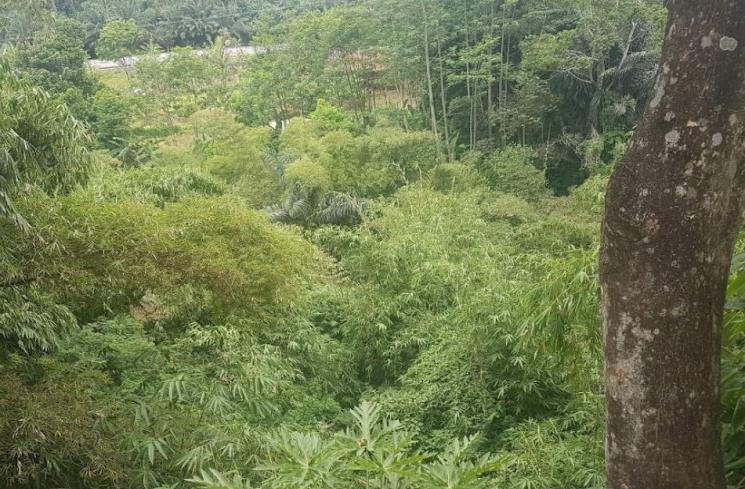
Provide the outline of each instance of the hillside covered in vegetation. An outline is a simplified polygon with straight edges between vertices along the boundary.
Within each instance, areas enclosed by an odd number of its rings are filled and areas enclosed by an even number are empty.
[[[604,487],[602,349],[597,259],[605,187],[644,106],[659,55],[666,12],[661,2],[630,0],[553,0],[165,1],[42,0],[0,4],[0,488],[438,489],[596,489]],[[734,280],[727,313],[722,387],[727,474],[730,487],[745,487],[745,419],[739,402],[745,392],[742,280]],[[99,73],[86,67],[88,58],[119,60],[137,54],[136,64]],[[226,48],[250,44],[263,47],[255,56],[227,56]]]

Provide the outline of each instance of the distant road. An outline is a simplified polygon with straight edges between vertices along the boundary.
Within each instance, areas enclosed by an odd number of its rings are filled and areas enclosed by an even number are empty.
[[[104,60],[96,59],[88,60],[87,64],[91,69],[100,71],[113,70],[119,70],[132,68],[142,56],[132,56],[117,60]],[[225,52],[227,56],[232,57],[255,56],[254,55],[265,52],[267,48],[251,46],[226,48]],[[173,54],[169,52],[156,54],[156,58],[160,61],[167,61]],[[199,49],[191,51],[200,57],[207,54],[211,51],[208,49]]]

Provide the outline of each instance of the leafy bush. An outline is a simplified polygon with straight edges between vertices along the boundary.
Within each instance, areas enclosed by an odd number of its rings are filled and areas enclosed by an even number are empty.
[[[50,352],[59,346],[60,337],[77,325],[74,317],[67,308],[54,303],[42,292],[37,284],[26,284],[22,282],[33,280],[21,278],[11,279],[4,284],[0,284],[0,335],[3,353],[18,351],[26,354],[38,352]]]
[[[84,49],[85,30],[79,22],[66,18],[56,19],[54,30],[36,33],[32,42],[21,44],[17,53],[17,66],[24,79],[50,93],[53,97],[62,99],[78,119],[85,120],[90,118],[90,98],[98,88],[96,81],[88,72],[85,64],[87,55]]]
[[[309,198],[317,198],[323,195],[331,189],[331,180],[324,167],[307,159],[303,159],[291,164],[285,171],[284,178],[288,186],[297,194]]]
[[[454,163],[447,163],[439,165],[432,170],[431,175],[432,184],[436,190],[447,192],[465,192],[477,190],[484,185],[483,181],[473,168],[464,164]]]
[[[213,292],[216,307],[225,314],[235,310],[249,310],[258,315],[293,299],[294,288],[303,275],[312,271],[313,251],[292,233],[271,227],[260,214],[246,209],[235,198],[186,198],[161,210],[148,205],[131,201],[103,202],[90,192],[81,192],[56,201],[35,193],[24,200],[22,208],[34,215],[34,225],[41,238],[35,247],[19,242],[12,233],[3,233],[7,253],[23,265],[24,275],[43,277],[47,290],[77,313],[89,319],[109,310],[125,311],[149,290],[169,291],[178,284],[189,283],[206,287]]]
[[[226,191],[226,186],[215,178],[202,172],[190,169],[184,170],[165,167],[146,166],[141,168],[130,169],[105,168],[93,177],[88,188],[95,193],[97,199],[116,202],[136,201],[143,203],[151,203],[161,207],[168,203],[172,203],[187,198],[197,196],[216,196],[223,195]]]
[[[218,109],[211,109],[196,112],[181,129],[161,142],[156,153],[154,164],[207,173],[221,180],[231,192],[244,198],[251,207],[260,208],[276,202],[281,194],[279,173],[265,158],[271,137],[271,128],[247,128],[236,122],[230,114]]]
[[[3,364],[3,373],[0,377],[0,407],[3,413],[0,423],[0,477],[6,487],[44,487],[74,484],[80,487],[110,486],[116,487],[125,480],[126,454],[117,444],[118,428],[125,428],[121,424],[113,423],[111,417],[123,411],[124,403],[117,399],[108,399],[104,403],[102,395],[109,381],[105,374],[93,370],[83,369],[58,358],[43,357],[29,364],[19,358]]]
[[[132,113],[128,103],[119,93],[109,89],[103,89],[96,93],[92,106],[93,118],[92,125],[101,143],[108,148],[114,148],[117,144],[117,139],[125,139],[129,131],[129,125],[132,119]]]
[[[89,150],[89,135],[82,125],[72,117],[66,106],[50,98],[47,93],[22,81],[0,59],[0,131],[0,224],[3,219],[11,219],[18,227],[27,228],[27,223],[22,214],[16,211],[14,203],[17,194],[27,186],[36,185],[49,192],[66,192],[85,181],[91,161]]]
[[[546,181],[542,171],[536,168],[533,164],[535,153],[533,149],[522,146],[510,146],[482,159],[477,165],[478,170],[482,173],[490,187],[497,191],[518,196],[532,202],[539,200],[547,194]]]
[[[499,467],[498,461],[487,455],[479,457],[473,454],[477,439],[472,437],[452,442],[437,458],[428,457],[413,450],[413,437],[403,429],[400,423],[384,418],[378,405],[365,402],[351,411],[353,425],[345,431],[327,437],[314,433],[291,432],[283,430],[269,438],[270,459],[256,469],[269,475],[261,487],[274,488],[299,487],[323,487],[331,489],[355,487],[419,487],[427,489],[449,488],[460,489],[480,489],[489,486],[485,476]],[[238,475],[224,475],[212,469],[189,481],[198,485],[222,489],[245,487],[244,478]],[[431,463],[421,464],[429,458]]]
[[[374,128],[367,134],[356,135],[349,131],[336,128],[328,130],[317,120],[293,119],[279,139],[279,150],[295,158],[303,157],[319,162],[328,172],[334,191],[351,194],[358,197],[374,197],[391,194],[400,187],[419,180],[437,165],[439,156],[430,134],[425,132],[404,132],[391,128]]]
[[[323,131],[329,131],[340,130],[351,131],[356,128],[354,123],[344,110],[334,106],[322,99],[318,99],[315,110],[309,114],[309,118],[320,123],[320,126]]]
[[[96,53],[100,58],[117,60],[143,52],[145,46],[147,41],[147,33],[132,19],[127,20],[115,19],[108,22],[103,26],[96,45]]]

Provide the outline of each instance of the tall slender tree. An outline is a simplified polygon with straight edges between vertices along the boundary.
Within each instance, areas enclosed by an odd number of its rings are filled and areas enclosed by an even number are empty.
[[[745,2],[724,0],[670,0],[668,23],[659,72],[645,112],[628,152],[612,177],[607,197],[601,258],[601,281],[605,327],[608,488],[618,489],[720,489],[724,487],[719,425],[720,337],[725,291],[733,249],[744,206],[745,174],[743,115],[745,100]]]
[[[439,133],[438,129],[434,95],[432,71],[430,51],[429,21],[425,3],[423,0],[421,1],[424,42],[424,50],[428,98],[429,102],[431,123],[433,135],[439,145]]]

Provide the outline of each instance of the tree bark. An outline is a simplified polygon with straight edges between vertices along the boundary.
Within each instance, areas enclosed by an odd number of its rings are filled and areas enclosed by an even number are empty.
[[[430,46],[428,21],[426,9],[424,1],[421,1],[421,5],[424,25],[424,46],[426,73],[428,94],[430,114],[433,135],[438,147],[438,152],[440,148],[440,140],[438,128],[434,97],[431,69]]]
[[[467,98],[469,102],[469,149],[474,151],[475,147],[474,117],[473,102],[473,95],[471,87],[470,62],[467,57],[465,65],[466,71],[466,88]],[[466,51],[469,51],[470,45],[470,29],[469,31],[470,21],[467,17],[466,21],[465,44]]]
[[[450,162],[454,161],[454,156],[451,145],[449,129],[449,116],[448,112],[447,89],[446,80],[444,70],[440,40],[438,38],[437,47],[439,64],[440,86],[440,92],[443,115],[443,128],[448,160]]]
[[[605,369],[607,425],[606,454],[609,489],[720,489],[724,487],[720,435],[720,340],[725,292],[734,245],[743,210],[744,169],[743,110],[745,106],[745,2],[724,0],[670,0],[668,24],[659,73],[644,115],[626,155],[612,177],[607,194],[600,265],[605,338]]]
[[[502,60],[503,71],[502,75],[503,83],[501,107],[507,108],[509,95],[508,86],[511,53],[512,27],[512,23],[514,22],[515,10],[514,4],[510,6],[510,15],[509,20],[510,26],[510,30],[505,30],[503,25],[503,37],[501,42],[504,43],[506,38],[506,48],[503,55]],[[502,146],[507,146],[507,128],[503,120],[502,129]]]
[[[488,68],[487,85],[487,133],[490,144],[493,144],[494,120],[493,116],[494,108],[494,93],[493,82],[494,62],[495,56],[494,49],[493,47],[489,49],[489,55],[487,63]],[[494,22],[495,16],[494,9],[494,5],[490,5],[490,12],[489,37],[490,43],[494,38]]]

